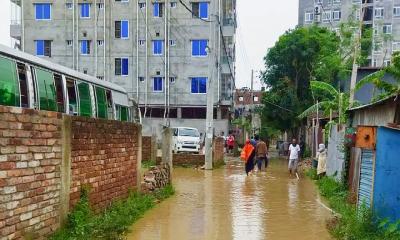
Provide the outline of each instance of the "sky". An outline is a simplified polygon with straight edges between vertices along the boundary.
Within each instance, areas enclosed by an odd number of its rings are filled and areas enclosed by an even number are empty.
[[[269,48],[273,47],[275,43],[286,30],[294,28],[297,24],[298,18],[298,0],[237,0],[238,29],[236,35],[236,87],[251,87],[251,70],[255,70],[254,77],[254,88],[258,89],[262,86],[259,77],[259,71],[265,69],[263,59]]]
[[[237,0],[238,27],[236,35],[236,88],[251,87],[251,70],[255,70],[254,79],[254,88],[258,89],[262,86],[258,76],[259,71],[264,69],[263,57],[266,55],[268,48],[272,47],[279,37],[287,30],[296,27],[298,16],[298,0]],[[9,35],[10,13],[10,0],[0,0],[0,43],[5,45],[10,46],[11,42]]]

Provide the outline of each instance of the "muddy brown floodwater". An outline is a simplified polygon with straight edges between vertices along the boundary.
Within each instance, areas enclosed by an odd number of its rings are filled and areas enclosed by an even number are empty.
[[[224,168],[211,171],[203,171],[191,169],[174,169],[173,176],[173,183],[176,189],[176,194],[150,211],[131,228],[131,232],[128,236],[128,240],[170,240],[225,239],[256,240],[260,239],[275,240],[318,240],[331,239],[325,227],[325,220],[330,217],[330,212],[320,204],[320,198],[313,182],[307,179],[298,180],[289,178],[286,168],[286,160],[277,160],[272,161],[266,173],[260,173],[246,178],[241,161],[230,161]]]

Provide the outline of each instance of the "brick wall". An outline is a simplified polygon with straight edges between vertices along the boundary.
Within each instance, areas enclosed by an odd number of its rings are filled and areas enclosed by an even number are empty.
[[[173,154],[173,166],[203,166],[205,162],[205,156],[201,154],[195,154],[183,153],[179,153],[177,154]]]
[[[0,239],[21,239],[25,236],[35,239],[43,238],[58,228],[69,210],[78,200],[81,185],[87,185],[91,187],[90,198],[91,204],[98,210],[109,204],[112,200],[126,197],[129,188],[136,188],[140,182],[137,175],[141,159],[141,126],[136,124],[69,116],[58,113],[0,106]]]
[[[72,117],[71,136],[71,183],[70,206],[74,206],[79,199],[81,185],[89,185],[91,190],[90,193],[90,202],[95,209],[100,209],[107,205],[116,199],[127,196],[129,189],[137,188],[137,174],[136,170],[137,162],[137,153],[139,150],[138,135],[141,130],[140,126],[130,123],[80,117]]]
[[[61,135],[60,130],[62,122],[60,114],[52,112],[40,112],[29,109],[13,108],[0,106],[0,229],[0,238],[11,239],[21,238],[34,232],[39,236],[45,235],[59,227],[59,218],[58,213],[60,201],[60,174],[61,152]]]
[[[225,143],[224,138],[220,137],[218,137],[214,139],[213,146],[213,165],[216,166],[220,166],[224,164],[224,153]]]
[[[157,160],[156,159],[157,155],[156,136],[142,136],[142,157],[143,161]]]

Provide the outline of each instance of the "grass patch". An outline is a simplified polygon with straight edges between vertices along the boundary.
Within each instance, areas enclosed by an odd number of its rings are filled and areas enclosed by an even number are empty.
[[[81,193],[81,197],[79,202],[74,209],[69,215],[66,225],[49,238],[53,240],[77,240],[98,239],[113,240],[124,239],[124,235],[128,232],[129,227],[136,221],[143,216],[146,211],[152,208],[159,202],[169,197],[175,193],[174,188],[170,185],[152,194],[143,194],[131,192],[127,199],[116,201],[108,208],[100,214],[94,214],[91,209],[89,204],[88,195],[89,191],[84,188]]]
[[[305,174],[306,176],[313,180],[317,180],[318,179],[317,170],[315,168],[311,168],[307,170],[306,169]]]
[[[154,160],[146,160],[148,161],[143,161],[142,164],[142,168],[147,169],[148,169],[153,166],[156,166],[156,161]]]
[[[356,204],[352,204],[352,197],[349,193],[345,185],[336,181],[335,179],[328,177],[324,177],[316,181],[320,192],[328,201],[331,208],[339,215],[327,223],[327,226],[331,234],[337,239],[354,240],[391,240],[400,239],[399,223],[390,223],[387,219],[381,220],[375,217],[370,209],[363,207],[357,210]],[[312,172],[310,176],[314,176]]]

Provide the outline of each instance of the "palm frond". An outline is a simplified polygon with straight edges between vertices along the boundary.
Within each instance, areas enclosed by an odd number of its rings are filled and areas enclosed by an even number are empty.
[[[299,119],[302,119],[307,117],[311,114],[317,112],[317,109],[320,110],[324,109],[331,104],[331,101],[323,101],[316,104],[315,104],[310,107],[303,112],[299,115],[298,116]]]
[[[382,79],[385,74],[386,71],[384,70],[380,70],[378,71],[368,75],[359,81],[356,85],[354,91],[358,91],[365,85],[369,83],[376,85],[380,83],[378,82],[382,82]]]
[[[317,92],[319,91],[327,93],[330,95],[335,98],[337,97],[339,93],[338,90],[328,83],[319,81],[310,81],[310,85],[311,89],[313,92]]]

